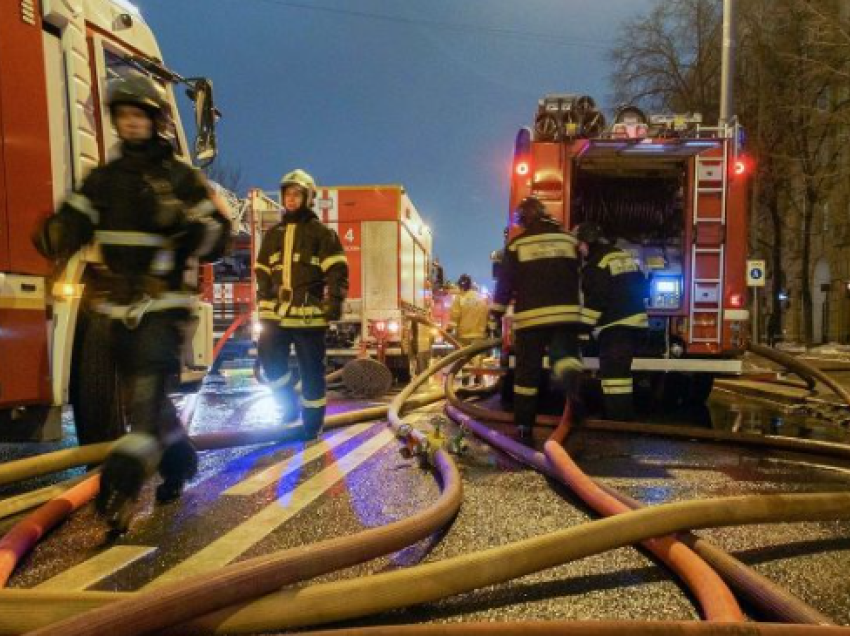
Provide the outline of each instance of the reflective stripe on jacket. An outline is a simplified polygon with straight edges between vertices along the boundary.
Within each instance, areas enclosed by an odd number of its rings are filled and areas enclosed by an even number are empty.
[[[634,256],[611,245],[596,244],[592,246],[586,263],[582,271],[582,288],[584,296],[584,313],[589,323],[601,329],[613,326],[622,326],[638,328],[648,328],[645,300],[648,294],[647,282]]]
[[[576,324],[583,321],[579,299],[579,266],[577,254],[577,242],[574,236],[565,232],[552,220],[544,219],[531,226],[521,235],[510,241],[505,250],[492,309],[503,312],[513,300],[514,304],[513,325],[516,330],[558,324]]]

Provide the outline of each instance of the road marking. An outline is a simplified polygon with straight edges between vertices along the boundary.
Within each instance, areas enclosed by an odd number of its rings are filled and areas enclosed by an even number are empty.
[[[337,483],[395,438],[389,430],[384,430],[306,481],[290,493],[283,493],[280,498],[246,521],[148,584],[144,589],[154,588],[190,576],[216,570],[228,564],[271,533]]]
[[[374,425],[374,423],[369,423],[348,427],[332,437],[310,447],[245,479],[224,491],[222,495],[240,496],[253,495],[268,486],[279,481],[309,462],[333,449]]]
[[[157,550],[153,547],[139,546],[114,546],[108,550],[45,581],[33,588],[40,591],[75,591],[84,590],[134,562]]]

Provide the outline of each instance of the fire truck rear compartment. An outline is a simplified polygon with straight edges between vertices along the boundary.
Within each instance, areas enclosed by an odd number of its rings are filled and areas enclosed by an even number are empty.
[[[574,226],[587,221],[599,223],[605,236],[622,248],[634,254],[648,279],[650,329],[638,355],[652,357],[670,355],[670,345],[677,342],[676,328],[679,322],[671,314],[685,311],[683,304],[683,271],[682,252],[685,225],[684,190],[687,166],[683,160],[650,162],[643,157],[640,162],[589,162],[579,165],[572,188],[570,225]]]

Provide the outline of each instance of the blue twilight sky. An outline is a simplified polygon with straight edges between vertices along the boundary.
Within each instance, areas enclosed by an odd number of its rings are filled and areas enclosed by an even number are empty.
[[[219,126],[220,163],[241,169],[243,185],[275,190],[281,174],[297,166],[307,169],[321,185],[401,183],[434,233],[435,250],[452,280],[464,272],[491,288],[489,253],[500,245],[507,216],[508,181],[514,136],[519,127],[531,124],[538,98],[549,92],[588,93],[610,108],[606,52],[621,20],[647,10],[651,0],[134,0],[157,35],[167,64],[185,76],[205,75],[214,81],[218,106],[225,115]],[[191,118],[183,115],[191,134]]]

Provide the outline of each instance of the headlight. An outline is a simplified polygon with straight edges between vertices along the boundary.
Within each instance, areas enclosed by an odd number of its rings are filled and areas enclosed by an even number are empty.
[[[400,332],[401,326],[399,322],[395,320],[390,320],[387,324],[387,331],[391,334],[395,335]]]
[[[61,300],[68,300],[74,298],[79,298],[83,296],[84,284],[77,284],[56,282],[53,286],[52,293],[55,298]]]

